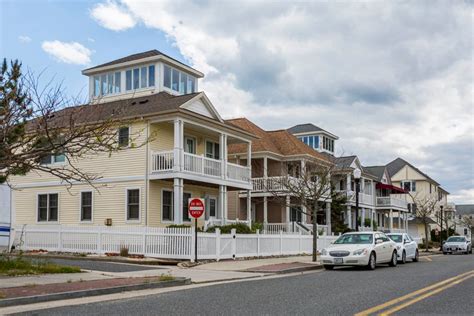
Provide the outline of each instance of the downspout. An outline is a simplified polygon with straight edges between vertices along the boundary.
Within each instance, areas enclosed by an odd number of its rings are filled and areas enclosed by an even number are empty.
[[[145,181],[145,226],[148,226],[148,209],[149,203],[148,199],[149,183],[149,131],[150,125],[149,120],[147,120],[146,137],[146,156]]]

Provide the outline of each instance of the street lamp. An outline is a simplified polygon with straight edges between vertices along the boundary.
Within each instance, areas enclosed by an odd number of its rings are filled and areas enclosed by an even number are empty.
[[[356,211],[355,215],[356,221],[356,231],[359,231],[359,219],[358,221],[359,213],[359,198],[360,186],[361,170],[358,168],[356,168],[353,172],[354,180],[355,178],[356,194]]]

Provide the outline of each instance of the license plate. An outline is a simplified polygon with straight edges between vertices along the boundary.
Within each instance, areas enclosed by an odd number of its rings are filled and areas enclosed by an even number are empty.
[[[335,264],[342,264],[343,262],[343,258],[335,258],[334,261]]]

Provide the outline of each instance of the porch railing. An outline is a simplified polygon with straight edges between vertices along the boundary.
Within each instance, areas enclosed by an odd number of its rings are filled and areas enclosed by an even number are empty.
[[[377,197],[376,200],[376,205],[379,206],[388,206],[386,207],[393,206],[403,208],[407,208],[407,202],[404,200],[392,197]]]
[[[190,153],[184,153],[182,171],[197,174],[219,178],[223,176],[222,160],[218,160]],[[161,151],[159,152],[152,152],[151,157],[151,172],[159,173],[162,172],[166,172],[174,170],[175,164],[175,156],[173,151]],[[226,179],[239,181],[248,183],[250,181],[251,171],[249,167],[231,163],[227,163]]]

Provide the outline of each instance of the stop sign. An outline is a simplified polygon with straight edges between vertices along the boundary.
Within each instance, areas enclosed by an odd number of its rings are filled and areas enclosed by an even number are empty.
[[[205,209],[204,208],[204,203],[203,199],[197,198],[190,198],[189,201],[188,208],[189,212],[188,210],[190,216],[197,219],[203,215]]]

